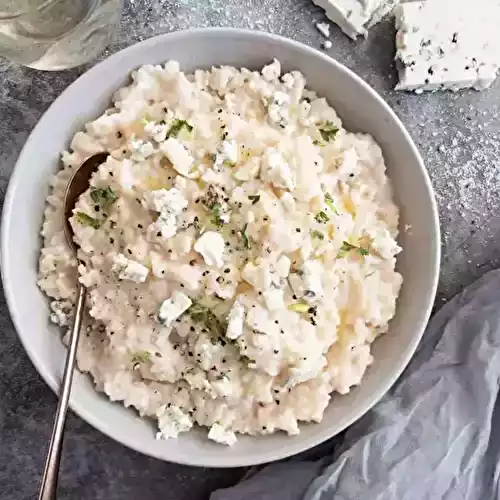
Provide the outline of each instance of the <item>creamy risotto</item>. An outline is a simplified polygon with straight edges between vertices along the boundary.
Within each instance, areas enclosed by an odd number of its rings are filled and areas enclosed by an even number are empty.
[[[43,227],[44,246],[40,259],[39,285],[51,299],[51,320],[66,328],[70,322],[78,278],[88,289],[88,312],[78,351],[78,368],[91,374],[98,390],[158,422],[157,438],[174,438],[196,424],[208,427],[208,438],[231,446],[239,434],[299,433],[299,422],[320,422],[333,392],[344,394],[359,383],[372,360],[370,344],[388,328],[402,280],[396,270],[398,210],[394,204],[381,150],[370,135],[347,132],[328,102],[305,88],[305,78],[298,72],[282,74],[277,60],[259,72],[225,67],[185,74],[173,60],[162,66],[144,66],[132,74],[132,83],[115,94],[113,107],[74,136],[69,151],[62,154],[63,167],[53,179]],[[111,154],[92,178],[90,187],[78,200],[71,221],[80,250],[76,261],[63,237],[63,193],[72,174],[85,157],[104,150]]]

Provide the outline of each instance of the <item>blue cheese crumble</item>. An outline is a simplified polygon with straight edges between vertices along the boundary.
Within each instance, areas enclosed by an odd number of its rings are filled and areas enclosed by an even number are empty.
[[[160,307],[158,314],[158,318],[161,323],[168,327],[172,325],[177,318],[181,316],[184,312],[188,310],[192,303],[191,299],[183,293],[175,290],[171,297],[163,302]]]
[[[189,431],[192,428],[193,424],[189,416],[178,407],[173,405],[160,407],[156,413],[158,420],[159,431],[156,436],[157,439],[164,439],[177,438],[180,433]]]
[[[215,422],[210,429],[208,436],[209,438],[218,443],[228,445],[226,446],[231,446],[235,444],[237,439],[235,434],[231,431],[226,429],[221,425]]]
[[[116,274],[120,280],[127,280],[139,283],[145,282],[149,272],[148,268],[141,264],[131,259],[129,259],[120,253],[113,258],[112,272]]]

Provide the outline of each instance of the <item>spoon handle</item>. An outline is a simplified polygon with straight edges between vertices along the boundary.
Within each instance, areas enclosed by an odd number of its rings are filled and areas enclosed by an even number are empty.
[[[49,449],[46,460],[44,472],[38,499],[41,500],[55,500],[57,487],[65,423],[71,388],[76,357],[79,336],[81,327],[86,295],[86,287],[79,285],[77,293],[77,299],[76,308],[65,365],[62,381],[60,395]]]

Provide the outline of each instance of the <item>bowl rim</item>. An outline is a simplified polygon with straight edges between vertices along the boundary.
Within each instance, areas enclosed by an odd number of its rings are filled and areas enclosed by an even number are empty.
[[[51,103],[29,135],[18,157],[9,181],[2,212],[0,241],[0,270],[6,302],[17,334],[34,367],[54,393],[58,396],[59,382],[46,366],[42,358],[30,345],[28,337],[23,334],[21,315],[16,306],[17,301],[10,280],[9,264],[14,262],[8,244],[7,236],[10,231],[10,213],[12,212],[15,193],[22,181],[21,172],[16,166],[26,161],[35,132],[42,127],[43,117],[75,87],[91,83],[93,79],[103,68],[116,62],[130,53],[147,48],[167,39],[171,42],[191,35],[216,37],[222,34],[252,38],[266,39],[296,48],[335,67],[364,88],[372,99],[376,100],[394,120],[411,149],[419,166],[431,203],[433,226],[431,230],[436,240],[434,251],[429,257],[434,273],[428,295],[427,307],[422,312],[419,324],[415,325],[418,335],[414,335],[404,356],[398,359],[391,376],[363,403],[363,407],[337,430],[316,435],[295,445],[287,447],[286,451],[276,450],[264,453],[256,459],[245,460],[232,457],[231,463],[216,457],[187,459],[179,458],[167,458],[161,454],[144,446],[137,445],[122,434],[114,433],[112,428],[105,425],[100,417],[91,410],[87,409],[73,397],[70,397],[70,407],[77,415],[96,429],[117,442],[144,455],[185,465],[217,468],[250,466],[274,461],[286,458],[312,448],[327,440],[346,429],[370,410],[387,392],[400,376],[410,361],[422,337],[433,307],[439,278],[441,252],[438,210],[432,183],[421,156],[407,129],[393,110],[373,88],[354,72],[335,59],[310,46],[282,36],[248,29],[218,27],[212,28],[196,28],[165,33],[128,46],[94,65],[77,78]]]

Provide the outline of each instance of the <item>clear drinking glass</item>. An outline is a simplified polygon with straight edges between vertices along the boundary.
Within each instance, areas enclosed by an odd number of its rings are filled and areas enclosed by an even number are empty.
[[[120,17],[122,0],[0,0],[0,55],[14,62],[41,70],[59,70],[80,65],[100,54],[110,41]]]

